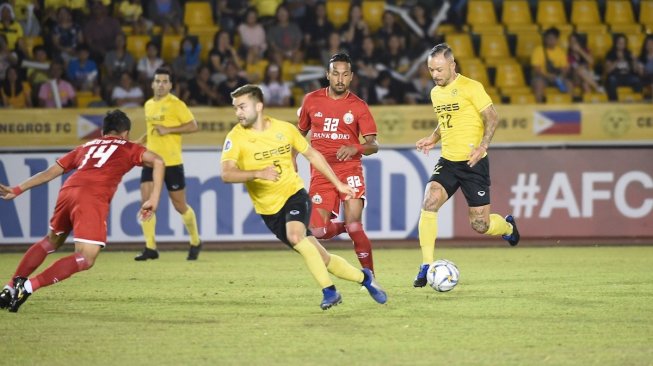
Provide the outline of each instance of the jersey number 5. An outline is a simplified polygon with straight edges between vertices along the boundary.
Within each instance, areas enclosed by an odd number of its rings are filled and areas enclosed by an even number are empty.
[[[87,162],[89,158],[100,159],[93,166],[99,168],[103,166],[110,157],[116,150],[118,147],[118,145],[103,145],[101,146],[93,146],[89,149],[84,158],[78,169],[83,167]]]

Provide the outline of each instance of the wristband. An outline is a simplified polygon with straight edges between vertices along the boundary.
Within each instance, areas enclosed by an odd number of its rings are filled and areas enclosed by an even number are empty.
[[[17,196],[24,192],[23,191],[19,186],[16,186],[11,188],[11,192]]]
[[[362,155],[363,155],[364,149],[363,145],[360,145],[360,144],[356,146],[357,152]]]

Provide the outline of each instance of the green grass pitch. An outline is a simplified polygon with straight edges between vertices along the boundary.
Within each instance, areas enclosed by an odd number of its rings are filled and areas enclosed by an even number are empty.
[[[186,262],[184,252],[163,252],[159,260],[142,263],[131,260],[136,252],[102,252],[94,268],[34,294],[16,314],[3,311],[0,315],[0,364],[29,365],[501,365],[653,365],[653,247],[587,247],[517,248],[438,248],[436,257],[454,260],[461,272],[460,284],[450,293],[437,293],[429,288],[415,289],[411,287],[420,259],[419,249],[381,249],[374,251],[378,279],[390,295],[387,305],[377,305],[360,286],[337,279],[333,280],[343,295],[343,304],[326,311],[320,310],[321,292],[307,271],[300,256],[288,250],[203,252],[197,262]],[[8,279],[22,255],[1,254],[0,275]],[[352,250],[336,250],[353,263],[357,263]],[[44,266],[60,256],[53,255]]]

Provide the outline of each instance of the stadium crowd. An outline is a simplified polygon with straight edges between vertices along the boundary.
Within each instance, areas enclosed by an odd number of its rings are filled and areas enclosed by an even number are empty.
[[[176,78],[174,93],[190,106],[226,106],[231,104],[230,92],[247,83],[258,84],[264,90],[267,106],[298,106],[305,93],[316,89],[325,83],[324,66],[332,54],[345,51],[353,57],[355,77],[350,89],[372,105],[430,103],[430,91],[434,84],[424,65],[425,51],[441,41],[447,41],[456,51],[459,71],[482,82],[495,103],[626,101],[650,100],[653,81],[653,36],[642,20],[637,38],[629,35],[638,27],[622,28],[608,23],[605,1],[596,1],[597,11],[601,9],[595,29],[575,20],[576,6],[570,1],[559,1],[564,11],[556,26],[540,20],[538,2],[523,0],[457,2],[412,0],[354,2],[306,0],[214,0],[205,2],[177,0],[11,0],[0,5],[0,78],[3,108],[114,106],[124,108],[142,105],[152,95],[151,80],[155,69],[168,64]],[[505,11],[516,2],[527,4],[529,13],[522,29],[512,23]],[[370,22],[365,13],[371,3],[381,4],[377,22]],[[594,31],[611,38],[603,43],[595,43]],[[536,35],[530,46],[521,38],[527,34]],[[444,11],[446,15],[436,28],[431,25]],[[335,6],[345,6],[340,16],[334,14]],[[622,98],[625,89],[632,98]],[[387,4],[400,11],[389,11]],[[475,14],[482,11],[482,22]],[[635,40],[642,46],[628,45]]]

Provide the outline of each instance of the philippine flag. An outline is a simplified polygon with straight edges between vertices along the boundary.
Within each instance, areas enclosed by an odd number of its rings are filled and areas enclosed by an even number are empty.
[[[581,130],[581,112],[577,110],[564,110],[562,111],[538,111],[534,112],[533,123],[533,130],[536,135],[555,134],[580,134]]]
[[[77,135],[80,140],[88,140],[98,138],[101,136],[101,132],[103,121],[104,115],[79,115],[77,121]]]

